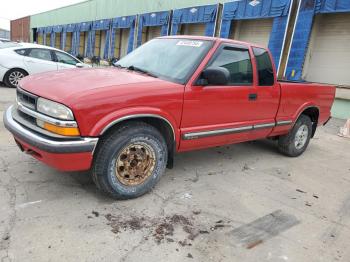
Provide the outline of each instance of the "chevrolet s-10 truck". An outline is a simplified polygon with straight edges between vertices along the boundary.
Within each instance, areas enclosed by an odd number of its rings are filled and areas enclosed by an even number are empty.
[[[4,124],[13,135],[20,149],[48,165],[63,171],[76,171],[91,170],[93,179],[99,189],[117,199],[135,198],[148,192],[157,183],[167,167],[172,168],[175,153],[260,139],[271,138],[277,141],[279,151],[290,157],[297,157],[305,151],[318,126],[326,124],[330,117],[330,112],[335,96],[335,87],[322,84],[277,81],[275,68],[269,50],[257,45],[225,39],[189,36],[159,37],[146,43],[123,58],[111,68],[66,70],[35,75],[24,78],[17,89],[17,103],[4,112]]]

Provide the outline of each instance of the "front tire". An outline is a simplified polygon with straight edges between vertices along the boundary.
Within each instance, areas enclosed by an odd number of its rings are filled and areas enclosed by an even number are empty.
[[[118,199],[130,199],[138,197],[150,191],[157,183],[165,171],[167,163],[167,145],[163,137],[156,128],[147,124],[140,122],[131,122],[109,133],[106,137],[102,138],[95,153],[92,175],[94,182],[99,189],[113,198]]]
[[[305,115],[301,115],[290,132],[287,135],[279,137],[278,145],[279,151],[285,155],[292,157],[297,157],[304,153],[307,148],[311,138],[312,134],[312,123],[311,118]]]
[[[29,74],[25,71],[21,69],[19,69],[15,68],[17,69],[12,69],[7,72],[4,78],[4,82],[6,85],[7,86],[11,88],[17,88],[19,81],[23,78]]]

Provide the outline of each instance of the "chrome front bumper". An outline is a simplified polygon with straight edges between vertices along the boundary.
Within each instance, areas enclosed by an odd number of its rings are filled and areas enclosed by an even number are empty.
[[[46,152],[53,153],[76,153],[89,152],[93,153],[98,141],[98,138],[78,138],[66,140],[52,138],[40,134],[22,126],[13,119],[12,114],[13,106],[10,106],[4,114],[3,119],[5,127],[17,138],[27,144]]]

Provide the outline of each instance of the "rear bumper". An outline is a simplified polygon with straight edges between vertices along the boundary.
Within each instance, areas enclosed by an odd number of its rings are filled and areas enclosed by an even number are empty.
[[[12,116],[13,105],[6,110],[4,114],[4,125],[12,134],[22,150],[30,154],[41,161],[57,169],[64,171],[73,171],[88,170],[92,164],[93,153],[98,141],[98,138],[79,138],[72,140],[59,140],[39,134],[21,125],[14,120]]]

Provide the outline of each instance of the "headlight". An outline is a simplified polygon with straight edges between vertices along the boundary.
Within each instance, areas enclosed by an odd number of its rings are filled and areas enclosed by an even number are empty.
[[[74,117],[72,111],[67,107],[61,104],[42,98],[38,98],[37,103],[37,110],[42,113],[52,117],[55,118],[63,120],[74,120]]]

